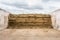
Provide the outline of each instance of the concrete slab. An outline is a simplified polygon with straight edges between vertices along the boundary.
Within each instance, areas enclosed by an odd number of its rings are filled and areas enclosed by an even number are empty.
[[[5,29],[4,31],[0,31],[0,40],[60,40],[60,31],[52,29]]]

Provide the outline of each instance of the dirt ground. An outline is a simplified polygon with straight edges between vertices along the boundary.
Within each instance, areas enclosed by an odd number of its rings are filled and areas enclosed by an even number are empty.
[[[60,40],[60,31],[52,29],[5,29],[4,31],[0,31],[0,40]]]

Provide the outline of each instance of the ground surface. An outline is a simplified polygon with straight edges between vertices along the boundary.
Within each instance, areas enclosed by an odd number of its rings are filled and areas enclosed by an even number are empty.
[[[0,31],[0,40],[60,40],[60,31],[59,31],[52,29],[5,29],[4,31]]]

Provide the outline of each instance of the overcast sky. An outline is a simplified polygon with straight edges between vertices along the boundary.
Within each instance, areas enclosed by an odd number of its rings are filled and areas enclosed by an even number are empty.
[[[55,10],[60,9],[60,0],[0,0],[0,8],[4,9],[12,13],[18,14],[21,13],[19,14],[24,13],[46,13],[46,14]]]

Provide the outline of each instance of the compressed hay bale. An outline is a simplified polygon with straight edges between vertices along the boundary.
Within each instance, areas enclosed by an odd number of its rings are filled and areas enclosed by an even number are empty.
[[[9,15],[9,27],[7,28],[13,28],[11,27],[15,28],[16,25],[16,28],[26,28],[24,27],[28,28],[32,27],[31,28],[33,27],[34,28],[42,28],[47,27],[45,28],[49,27],[50,29],[51,25],[50,15],[42,14],[21,14],[15,15],[17,14],[13,14]],[[14,21],[15,19],[15,23]],[[13,22],[13,26],[12,24]]]

